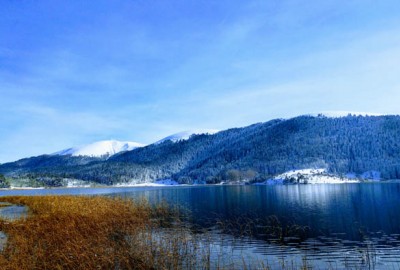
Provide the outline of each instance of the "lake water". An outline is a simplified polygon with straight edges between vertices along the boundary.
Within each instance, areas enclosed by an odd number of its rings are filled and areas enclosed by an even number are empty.
[[[84,188],[0,191],[0,196],[13,195],[28,195],[61,194],[118,196],[139,198],[144,197],[154,204],[163,201],[173,205],[178,205],[189,210],[191,214],[189,220],[197,228],[205,230],[215,239],[223,235],[224,243],[215,242],[214,246],[239,257],[253,258],[259,261],[267,261],[270,266],[278,269],[289,263],[299,266],[306,264],[318,269],[332,268],[337,269],[351,268],[356,269],[400,269],[400,183],[371,183],[369,184],[342,184],[255,186],[192,186],[156,188],[152,187],[120,188]]]

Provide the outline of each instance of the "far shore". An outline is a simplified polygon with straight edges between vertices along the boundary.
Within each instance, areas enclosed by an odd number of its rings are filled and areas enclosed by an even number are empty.
[[[333,182],[323,182],[317,183],[313,182],[304,184],[305,183],[267,183],[267,181],[259,183],[247,184],[249,183],[229,183],[207,184],[175,184],[171,185],[152,183],[129,184],[105,185],[94,185],[70,186],[48,187],[20,187],[0,188],[0,191],[23,190],[33,190],[56,189],[68,189],[81,188],[85,189],[118,188],[133,188],[137,187],[158,188],[186,187],[205,186],[245,186],[280,186],[287,185],[285,186],[302,185],[321,185],[328,184],[326,185],[345,184],[365,184],[374,183],[378,184],[395,183],[399,183],[400,179],[392,179],[390,180],[378,180],[346,181],[346,180],[341,182],[337,181]]]

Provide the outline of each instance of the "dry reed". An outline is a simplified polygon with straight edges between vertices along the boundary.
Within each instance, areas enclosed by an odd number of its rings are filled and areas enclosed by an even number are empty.
[[[0,200],[15,204],[29,206],[30,213],[27,218],[14,221],[0,220],[0,228],[8,237],[7,243],[3,251],[0,255],[0,269],[153,269],[155,260],[150,251],[142,248],[147,240],[144,236],[159,225],[159,221],[164,219],[171,213],[164,207],[153,208],[145,201],[137,202],[117,198],[72,196],[37,196],[32,197],[5,197]],[[151,254],[143,254],[147,252]]]
[[[97,196],[16,196],[12,197],[1,197],[0,201],[29,207],[29,213],[27,217],[16,220],[10,220],[0,219],[0,228],[7,236],[7,242],[0,254],[0,269],[116,269],[250,269],[254,269],[246,263],[241,264],[226,258],[226,254],[212,249],[212,245],[205,234],[195,234],[179,220],[179,214],[172,210],[165,204],[151,206],[146,200],[136,201],[126,199]],[[270,269],[259,263],[257,269]],[[217,262],[211,258],[218,257]]]

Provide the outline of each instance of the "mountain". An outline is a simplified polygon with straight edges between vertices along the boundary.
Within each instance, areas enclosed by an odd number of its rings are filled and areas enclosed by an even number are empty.
[[[81,146],[65,149],[54,153],[51,155],[61,155],[59,156],[69,155],[75,157],[81,156],[94,157],[110,157],[118,153],[133,150],[133,149],[146,146],[147,145],[135,142],[124,141],[110,140],[104,140]],[[186,140],[190,138],[190,136],[198,134],[214,134],[218,132],[218,130],[212,129],[198,129],[194,130],[189,130],[170,135],[156,142],[158,144],[167,141],[178,142],[176,141]]]
[[[145,146],[146,145],[135,142],[131,142],[111,140],[103,140],[105,141],[100,141],[86,145],[78,147],[70,148],[51,154],[54,155],[59,155],[63,156],[64,155],[78,156],[101,157],[109,157],[118,153],[125,151],[130,151],[136,148]]]
[[[206,134],[211,135],[216,133],[220,131],[219,130],[211,129],[198,129],[194,130],[189,130],[177,133],[166,137],[156,142],[155,144],[158,144],[167,141],[177,142],[183,140],[187,140],[193,135]]]
[[[348,176],[352,178],[400,179],[400,116],[374,116],[348,115],[344,117],[327,117],[319,113],[317,116],[306,115],[288,119],[278,119],[241,128],[235,128],[212,134],[203,134],[193,135],[184,140],[167,140],[114,155],[107,159],[88,157],[60,156],[54,161],[55,156],[43,156],[1,165],[0,172],[9,176],[20,177],[28,175],[36,179],[47,177],[65,177],[108,184],[153,182],[163,179],[171,179],[181,183],[214,183],[238,181],[262,182],[280,175],[291,177],[290,171],[306,171],[312,169],[319,173],[323,171],[330,176],[324,178],[341,179]]]

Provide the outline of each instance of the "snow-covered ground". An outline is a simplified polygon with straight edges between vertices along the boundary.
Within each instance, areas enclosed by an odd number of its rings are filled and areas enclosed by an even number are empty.
[[[1,189],[8,190],[27,190],[27,189],[31,190],[40,189],[44,189],[44,187],[20,187],[12,186],[9,188],[3,188]]]
[[[100,157],[104,156],[108,156],[108,157],[123,151],[128,151],[132,150],[136,148],[146,146],[143,144],[135,142],[123,141],[110,140],[101,141],[95,142],[90,144],[72,148],[66,149],[55,153],[52,155],[64,155],[81,156]]]
[[[86,182],[81,180],[71,179],[64,179],[64,180],[66,183],[66,187],[70,188],[77,187],[90,187],[92,186],[91,183]]]
[[[193,130],[189,130],[173,134],[162,139],[156,142],[155,144],[159,144],[165,141],[171,140],[169,141],[175,142],[183,140],[187,140],[189,139],[191,135],[207,134],[211,135],[216,133],[220,131],[219,130],[211,129],[197,129]]]
[[[290,183],[296,184],[299,183],[316,184],[325,183],[333,184],[344,183],[357,183],[361,181],[356,178],[340,177],[339,176],[327,173],[326,169],[303,169],[299,170],[295,170],[283,173],[258,184],[256,185],[268,185]]]
[[[115,186],[120,187],[154,187],[171,186],[175,186],[179,185],[176,181],[169,179],[165,179],[163,180],[159,180],[155,182],[151,182],[139,183],[135,182],[127,183],[116,184]]]
[[[51,155],[65,155],[78,156],[101,157],[110,157],[118,153],[125,151],[130,151],[137,148],[146,146],[147,145],[135,142],[128,141],[104,140],[76,147],[65,149],[54,153]],[[169,141],[176,142],[189,139],[191,135],[198,134],[208,134],[212,135],[220,131],[219,130],[211,129],[197,129],[193,130],[189,130],[177,133],[164,138],[154,143],[159,144],[165,141]]]

